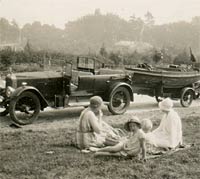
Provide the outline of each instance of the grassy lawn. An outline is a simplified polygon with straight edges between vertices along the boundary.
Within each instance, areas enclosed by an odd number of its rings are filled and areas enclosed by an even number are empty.
[[[195,143],[193,147],[179,151],[170,155],[164,155],[158,158],[148,160],[144,163],[138,160],[108,157],[94,157],[93,153],[84,154],[74,147],[74,139],[75,125],[68,125],[65,127],[45,130],[18,129],[4,130],[0,131],[0,179],[79,179],[130,179],[190,179],[200,179],[200,118],[198,112],[194,112],[187,115],[182,115],[184,141],[187,143]],[[123,121],[121,118],[126,119],[132,114],[126,114],[121,116],[108,116],[108,121],[116,127],[123,127]],[[159,123],[159,118],[161,117],[161,113],[157,111],[156,117],[152,120],[156,127]],[[145,115],[148,116],[147,112]]]

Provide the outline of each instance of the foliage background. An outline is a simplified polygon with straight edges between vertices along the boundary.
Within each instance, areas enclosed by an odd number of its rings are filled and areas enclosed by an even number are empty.
[[[102,14],[100,9],[96,9],[94,14],[89,14],[78,19],[77,20],[66,23],[64,29],[60,29],[54,26],[54,25],[42,24],[38,21],[26,24],[20,28],[15,20],[9,21],[4,18],[0,18],[0,68],[8,68],[11,64],[20,63],[41,63],[42,59],[47,58],[57,59],[60,58],[64,58],[71,62],[73,56],[83,54],[98,56],[111,60],[116,64],[127,64],[129,65],[141,63],[147,63],[154,64],[159,62],[154,60],[154,55],[158,52],[162,52],[163,56],[161,63],[173,63],[177,64],[186,63],[190,63],[189,58],[189,47],[191,47],[195,55],[198,57],[200,48],[200,17],[194,17],[191,22],[182,21],[173,23],[158,25],[155,24],[153,15],[148,11],[144,16],[144,18],[136,17],[135,15],[131,16],[129,20],[125,20],[118,16],[110,13],[106,14]]]

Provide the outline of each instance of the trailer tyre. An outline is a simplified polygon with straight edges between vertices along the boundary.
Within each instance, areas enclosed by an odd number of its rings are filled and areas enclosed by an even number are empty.
[[[123,87],[119,87],[116,89],[111,93],[108,107],[109,111],[113,114],[116,115],[125,113],[130,104],[130,100],[131,100],[130,94],[127,88]]]
[[[38,118],[38,115],[40,111],[41,107],[40,102],[38,98],[34,93],[27,91],[25,92],[24,92],[20,95],[14,99],[10,101],[10,105],[9,110],[11,119],[18,124],[23,125],[29,124],[31,123]]]
[[[194,98],[194,91],[193,90],[189,88],[188,90],[188,88],[184,88],[181,93],[181,95],[180,102],[183,107],[189,107],[191,104]]]
[[[158,103],[162,101],[164,98],[163,98],[159,96],[155,96],[155,98]]]

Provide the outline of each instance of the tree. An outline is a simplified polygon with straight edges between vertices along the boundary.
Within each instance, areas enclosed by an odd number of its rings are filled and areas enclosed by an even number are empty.
[[[29,40],[28,40],[24,48],[24,52],[25,51],[30,53],[32,51],[31,46]]]
[[[135,16],[135,14],[134,14],[131,16],[130,17],[129,24],[130,22],[132,32],[133,40],[140,40],[142,39],[142,35],[140,34],[143,34],[144,24],[143,20],[140,18]]]
[[[174,60],[174,64],[180,65],[181,64],[191,64],[190,58],[188,53],[187,53],[185,49],[181,52],[181,53],[176,56]]]
[[[101,15],[101,12],[99,8],[97,8],[96,10],[95,8],[95,13],[93,14],[97,16]]]
[[[1,61],[0,62],[4,67],[8,68],[11,64],[15,62],[14,60],[13,62],[14,58],[13,53],[11,49],[9,48],[7,49],[6,49],[2,51],[1,50],[0,57]]]
[[[146,25],[151,26],[153,26],[155,22],[154,18],[152,14],[152,12],[151,14],[148,10],[147,13],[145,15],[145,21]]]
[[[122,59],[120,53],[121,52],[115,52],[117,53],[111,52],[109,55],[109,59],[113,61],[115,65],[118,65],[122,64]]]
[[[153,57],[153,62],[156,63],[160,62],[163,58],[163,55],[161,51],[159,51],[155,50]]]
[[[105,47],[104,43],[103,43],[101,48],[100,49],[99,54],[104,57],[107,57],[108,54]]]

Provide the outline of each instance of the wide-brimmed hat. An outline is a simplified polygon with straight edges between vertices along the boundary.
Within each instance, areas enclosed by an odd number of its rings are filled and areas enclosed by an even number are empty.
[[[90,107],[95,108],[96,108],[100,107],[103,103],[103,101],[101,97],[97,96],[94,96],[90,98]]]
[[[136,123],[140,129],[141,127],[141,122],[138,117],[135,116],[133,117],[127,121],[124,125],[125,130],[130,131],[129,127],[129,123]]]
[[[159,108],[162,110],[166,111],[170,111],[171,110],[173,106],[173,101],[169,98],[164,99],[163,101],[159,102]]]

